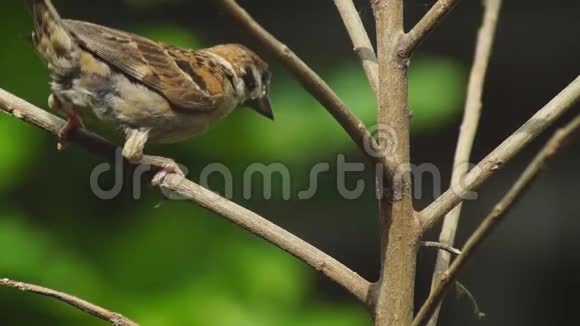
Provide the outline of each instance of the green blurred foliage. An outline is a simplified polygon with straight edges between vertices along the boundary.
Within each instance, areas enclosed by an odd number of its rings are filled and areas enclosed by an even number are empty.
[[[108,202],[94,198],[87,185],[88,173],[98,160],[74,149],[66,153],[57,153],[53,137],[11,118],[0,115],[0,277],[11,277],[64,290],[137,319],[144,325],[219,325],[227,326],[312,325],[355,326],[369,324],[366,312],[357,304],[332,302],[318,298],[313,287],[315,274],[294,258],[202,210],[183,203],[165,203],[156,209],[154,195],[138,201],[128,200],[128,195]],[[250,110],[239,110],[204,137],[174,146],[178,157],[200,162],[216,161],[238,166],[257,161],[278,161],[294,166],[305,166],[335,153],[353,151],[353,144],[323,108],[305,92],[295,80],[278,67],[274,66],[273,100],[276,122],[263,119]],[[37,105],[46,107],[48,74],[26,39],[32,24],[21,1],[2,3],[0,38],[4,45],[0,53],[0,86]],[[441,127],[457,114],[463,94],[464,70],[449,59],[425,56],[414,61],[411,72],[410,109],[416,114],[412,123],[415,131]],[[0,288],[0,311],[8,324],[25,324],[26,320],[48,320],[60,325],[97,325],[101,323],[68,307]],[[375,101],[360,67],[354,62],[323,69],[323,75],[359,117],[371,126],[375,121]],[[194,47],[207,45],[183,28],[171,25],[153,26],[133,26],[133,31],[176,45]],[[127,1],[147,10],[160,1]]]
[[[39,151],[39,139],[34,134],[30,128],[25,127],[20,123],[15,122],[4,118],[0,120],[0,131],[12,137],[0,137],[0,172],[0,195],[4,189],[7,189],[20,179],[27,171],[33,167],[35,156],[35,152]]]
[[[449,59],[436,56],[421,56],[413,60],[409,75],[409,108],[413,114],[412,127],[412,132],[417,132],[424,131],[428,129],[440,128],[449,123],[460,112],[459,109],[464,98],[463,88],[466,83],[466,72],[463,66]]]

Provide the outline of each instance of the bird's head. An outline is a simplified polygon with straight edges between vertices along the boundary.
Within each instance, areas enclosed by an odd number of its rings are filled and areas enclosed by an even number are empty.
[[[240,44],[227,44],[217,46],[210,49],[213,53],[217,54],[230,63],[242,85],[243,93],[241,104],[248,107],[273,120],[273,114],[270,101],[270,93],[271,73],[268,64],[252,51]]]

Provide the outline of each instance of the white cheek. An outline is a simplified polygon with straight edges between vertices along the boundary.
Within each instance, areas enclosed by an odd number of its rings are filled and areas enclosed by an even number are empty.
[[[265,94],[265,91],[263,87],[260,73],[253,67],[251,68],[254,78],[255,84],[256,82],[255,90],[253,91],[252,98],[255,99],[261,97]]]
[[[243,97],[245,93],[245,86],[244,82],[241,78],[237,78],[236,76],[235,80],[236,94],[238,94],[239,97]]]

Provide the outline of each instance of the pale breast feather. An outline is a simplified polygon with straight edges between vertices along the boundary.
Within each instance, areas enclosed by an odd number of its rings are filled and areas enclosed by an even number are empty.
[[[137,35],[86,22],[71,20],[63,20],[64,24],[70,32],[79,42],[80,46],[127,75],[164,96],[171,104],[181,109],[199,111],[211,111],[215,109],[217,103],[221,100],[220,96],[212,96],[206,93],[191,76],[182,71],[173,58],[167,54],[165,45]]]

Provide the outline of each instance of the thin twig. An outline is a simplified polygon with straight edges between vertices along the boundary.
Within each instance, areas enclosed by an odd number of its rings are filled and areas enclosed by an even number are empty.
[[[580,98],[580,75],[566,87],[555,97],[541,109],[501,144],[489,154],[466,175],[461,185],[453,186],[439,197],[427,207],[420,212],[419,215],[423,223],[423,232],[428,230],[439,221],[452,209],[459,204],[467,193],[476,189],[489,178],[507,162],[522,150],[548,127],[554,123],[560,116],[575,105]]]
[[[190,200],[225,218],[293,255],[342,286],[362,302],[366,302],[370,283],[335,259],[308,243],[260,216],[176,174],[169,174],[160,187],[165,191],[178,194],[182,197]],[[0,110],[5,112],[52,133],[57,134],[64,124],[63,120],[5,91],[0,88]],[[79,130],[72,135],[71,140],[92,152],[100,155],[110,160],[118,153],[118,148],[102,138],[85,130]]]
[[[343,101],[342,101],[324,80],[305,63],[287,46],[281,42],[266,30],[244,9],[234,0],[218,0],[217,2],[231,17],[237,23],[258,41],[282,63],[290,73],[296,76],[302,85],[313,97],[317,99],[344,129],[366,157],[372,162],[386,166],[390,164],[381,156],[372,155],[369,151],[369,145],[375,145],[373,141],[369,143],[369,138],[371,134],[362,121],[356,117]]]
[[[444,272],[440,280],[418,313],[413,323],[414,326],[421,326],[427,320],[456,278],[458,273],[468,260],[472,257],[474,252],[504,218],[511,209],[526,192],[542,171],[546,161],[556,155],[564,143],[573,136],[576,131],[580,128],[580,116],[578,116],[564,127],[558,130],[540,151],[526,168],[515,183],[487,216],[476,230],[470,237],[462,250],[462,254],[455,259],[448,270]]]
[[[359,14],[352,0],[333,0],[338,10],[354,46],[354,50],[358,55],[371,86],[375,94],[378,94],[378,63],[376,54],[370,39],[366,31]]]
[[[502,0],[484,0],[485,9],[482,24],[478,33],[474,61],[470,75],[468,86],[466,105],[455,154],[451,183],[456,185],[461,183],[468,171],[468,164],[478,128],[481,113],[484,84],[490,58]],[[439,237],[439,242],[453,246],[461,212],[462,204],[460,203],[446,215]],[[449,267],[451,256],[445,252],[438,252],[432,279],[432,285],[437,284],[441,274]],[[427,326],[437,326],[440,307],[436,308]]]
[[[140,325],[120,314],[113,312],[74,296],[62,292],[36,285],[11,280],[6,278],[4,279],[0,279],[0,286],[3,286],[17,289],[22,291],[34,293],[52,298],[70,305],[82,311],[92,315],[102,320],[106,321],[115,326],[138,326]]]
[[[405,36],[401,48],[401,54],[407,55],[411,54],[414,50],[427,36],[445,17],[458,2],[458,0],[438,0],[424,16]]]
[[[461,251],[460,250],[449,245],[444,243],[431,241],[422,241],[421,244],[422,246],[440,249],[450,254],[456,255],[460,255]]]
[[[459,298],[464,296],[467,297],[473,308],[473,312],[477,319],[480,320],[484,319],[486,316],[486,314],[482,312],[477,301],[477,300],[474,295],[470,292],[468,288],[461,283],[457,281],[455,283],[456,287],[457,295]]]

